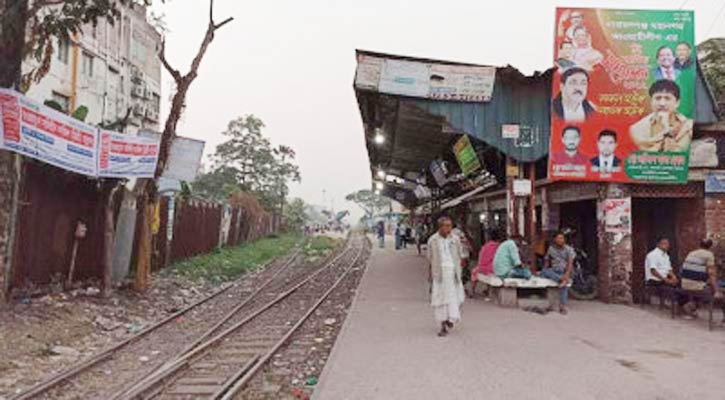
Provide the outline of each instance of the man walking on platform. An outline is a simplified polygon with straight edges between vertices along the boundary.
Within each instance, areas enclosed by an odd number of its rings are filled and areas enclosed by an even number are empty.
[[[428,241],[428,249],[427,253],[430,264],[429,271],[429,279],[432,285],[431,298],[431,304],[434,309],[435,320],[441,324],[441,329],[437,335],[446,336],[455,323],[461,320],[460,307],[465,298],[461,272],[462,264],[462,247],[459,238],[451,233],[453,225],[450,217],[441,217],[438,221],[438,231]]]

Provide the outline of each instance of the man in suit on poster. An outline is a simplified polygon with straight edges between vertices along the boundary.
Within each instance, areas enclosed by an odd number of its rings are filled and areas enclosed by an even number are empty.
[[[598,138],[597,145],[599,152],[598,156],[595,157],[590,160],[591,168],[592,172],[598,172],[602,174],[609,174],[621,171],[621,160],[617,157],[615,155],[617,144],[617,133],[611,130],[604,130],[599,133]]]

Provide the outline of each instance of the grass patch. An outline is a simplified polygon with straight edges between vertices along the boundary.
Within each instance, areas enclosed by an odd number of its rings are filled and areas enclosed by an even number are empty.
[[[282,235],[269,237],[235,247],[224,248],[211,253],[194,257],[175,263],[166,270],[168,273],[183,277],[193,281],[205,280],[216,283],[233,280],[275,258],[288,253],[301,240],[301,236],[296,234],[284,234]]]
[[[325,257],[333,251],[343,240],[333,238],[326,236],[315,236],[310,238],[309,238],[304,248],[304,254],[307,259],[311,261]]]

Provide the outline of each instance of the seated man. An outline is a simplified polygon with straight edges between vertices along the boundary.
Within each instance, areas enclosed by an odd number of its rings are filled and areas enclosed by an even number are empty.
[[[573,248],[566,244],[566,239],[564,234],[560,232],[555,235],[553,244],[549,248],[544,260],[544,267],[540,275],[541,277],[549,279],[559,283],[560,291],[560,313],[566,315],[567,311],[566,307],[568,302],[568,285],[576,254]]]
[[[521,259],[518,247],[522,239],[520,235],[512,235],[509,239],[501,243],[498,247],[494,256],[493,267],[495,275],[501,279],[510,278],[517,278],[530,279],[532,275],[530,270],[522,265]]]
[[[717,278],[717,270],[715,262],[715,257],[711,249],[714,243],[709,239],[703,239],[700,244],[700,248],[689,253],[683,263],[681,276],[683,289],[695,291],[707,290],[713,298],[722,298],[723,294]],[[685,311],[693,317],[697,317],[697,309],[696,304],[692,301],[692,297],[688,295],[688,302],[685,306]],[[722,306],[723,314],[723,321],[725,321],[725,302]]]
[[[495,255],[500,244],[498,231],[494,230],[489,233],[490,238],[480,250],[477,265],[471,270],[471,287],[469,295],[471,298],[475,293],[476,288],[478,281],[478,274],[491,275],[493,274],[493,264]],[[486,297],[488,300],[488,292]]]
[[[674,274],[668,252],[670,248],[670,244],[668,238],[662,238],[657,242],[657,247],[648,254],[645,261],[645,282],[646,286],[655,287],[659,293],[661,288],[677,288],[679,285],[679,278]],[[675,298],[682,307],[688,300],[682,296]]]

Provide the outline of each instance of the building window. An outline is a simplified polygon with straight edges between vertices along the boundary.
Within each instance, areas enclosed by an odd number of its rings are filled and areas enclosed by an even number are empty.
[[[58,38],[58,47],[57,54],[58,60],[64,64],[68,64],[69,58],[69,53],[70,43],[67,38]]]
[[[70,99],[69,97],[56,92],[52,92],[52,100],[58,103],[61,107],[63,111],[67,113],[69,112],[70,104]]]
[[[82,55],[82,73],[87,76],[92,77],[93,77],[93,68],[94,58],[91,54],[84,52]]]

